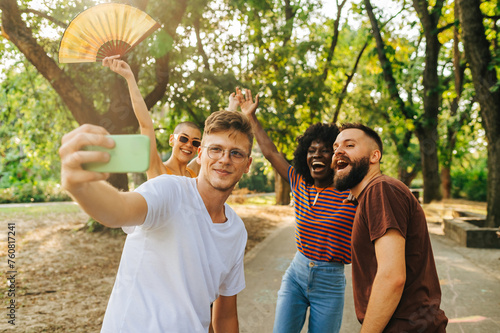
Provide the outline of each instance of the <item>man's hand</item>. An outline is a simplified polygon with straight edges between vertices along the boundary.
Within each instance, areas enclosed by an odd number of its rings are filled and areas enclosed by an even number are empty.
[[[102,62],[103,66],[108,67],[113,71],[128,80],[131,79],[135,79],[132,71],[130,67],[125,61],[121,60],[119,60],[120,55],[115,55],[108,57],[104,58]]]
[[[245,95],[241,94],[241,90],[237,89],[237,92],[236,97],[239,101],[240,107],[242,112],[248,117],[252,117],[255,113],[259,103],[259,96],[258,93],[255,99],[255,103],[253,100],[251,91],[249,89],[245,89]]]
[[[59,154],[61,159],[61,181],[62,187],[71,193],[83,187],[89,182],[104,180],[109,177],[109,173],[102,173],[84,170],[81,164],[92,162],[108,162],[110,157],[108,153],[96,151],[84,151],[80,150],[85,146],[92,145],[102,146],[106,148],[113,148],[115,144],[112,139],[105,136],[109,134],[104,128],[95,125],[85,124],[65,135],[62,140],[62,144],[59,150]]]

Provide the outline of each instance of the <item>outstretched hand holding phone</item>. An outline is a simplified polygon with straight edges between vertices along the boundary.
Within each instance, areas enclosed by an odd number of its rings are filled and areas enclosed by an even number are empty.
[[[110,154],[110,159],[107,163],[95,162],[83,164],[83,169],[101,172],[117,173],[140,172],[145,172],[149,166],[149,147],[150,139],[144,135],[109,135],[108,137],[112,139],[115,143],[115,147],[110,149],[99,146],[87,146],[83,148],[83,150],[92,151],[102,151]]]
[[[59,153],[61,160],[61,183],[64,188],[70,191],[77,190],[82,186],[89,182],[103,180],[109,178],[109,173],[102,173],[94,171],[85,170],[82,165],[86,163],[107,163],[110,159],[110,154],[102,151],[83,151],[84,147],[89,146],[99,146],[107,149],[111,149],[115,146],[115,142],[106,135],[110,135],[103,127],[87,124],[81,126],[67,134],[63,138]]]
[[[89,145],[107,149],[113,149],[116,145],[115,141],[103,127],[87,124],[79,127],[63,137],[59,153],[61,160],[61,183],[63,188],[69,192],[86,212],[104,225],[111,227],[119,227],[129,225],[137,225],[143,222],[148,209],[145,201],[138,193],[130,192],[120,192],[116,189],[102,180],[106,180],[110,174],[106,172],[100,172],[84,169],[82,165],[90,163],[106,163],[110,161],[110,153],[96,150],[82,150]]]

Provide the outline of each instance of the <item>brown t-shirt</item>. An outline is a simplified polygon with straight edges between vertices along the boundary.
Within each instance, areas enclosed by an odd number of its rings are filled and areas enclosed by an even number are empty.
[[[388,229],[397,229],[405,239],[406,281],[401,299],[395,311],[384,332],[445,332],[447,319],[443,311],[439,308],[441,300],[441,292],[432,251],[425,215],[420,205],[405,184],[393,178],[383,175],[372,180],[364,189],[358,197],[358,209],[353,223],[352,238],[352,267],[354,300],[357,318],[361,323],[364,319],[373,281],[377,271],[377,262],[375,254],[374,242],[385,234]]]

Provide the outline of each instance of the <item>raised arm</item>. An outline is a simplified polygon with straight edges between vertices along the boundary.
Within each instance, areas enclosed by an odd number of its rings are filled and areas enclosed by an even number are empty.
[[[113,71],[125,78],[127,82],[134,112],[139,123],[141,134],[146,135],[150,138],[150,166],[146,173],[148,179],[167,173],[167,171],[158,153],[156,145],[156,140],[153,123],[146,105],[138,87],[133,73],[129,65],[125,61],[117,59],[120,56],[111,56],[103,59],[103,66],[108,67]]]
[[[147,212],[147,204],[145,200],[140,194],[133,192],[120,192],[104,181],[110,174],[84,170],[81,164],[91,162],[105,162],[109,160],[109,153],[94,151],[81,151],[82,147],[89,145],[96,145],[110,148],[114,147],[114,141],[105,136],[109,134],[104,128],[92,125],[83,125],[63,137],[59,154],[61,158],[61,184],[89,215],[104,225],[113,228],[131,225],[140,225],[144,222]]]
[[[272,165],[276,170],[284,179],[288,179],[288,170],[290,165],[282,155],[278,151],[276,147],[267,134],[258,120],[255,113],[259,102],[259,96],[257,95],[254,103],[250,89],[245,89],[245,97],[237,87],[237,93],[236,95],[239,100],[240,107],[242,111],[249,119],[256,139],[265,157]]]

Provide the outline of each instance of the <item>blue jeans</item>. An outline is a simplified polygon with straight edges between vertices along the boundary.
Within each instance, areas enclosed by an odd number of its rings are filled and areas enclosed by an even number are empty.
[[[310,308],[308,333],[316,333],[339,332],[341,325],[343,313],[345,285],[344,264],[336,262],[327,262],[310,260],[298,251],[283,277],[278,296],[273,333],[289,333],[300,332],[304,324],[308,306]]]

